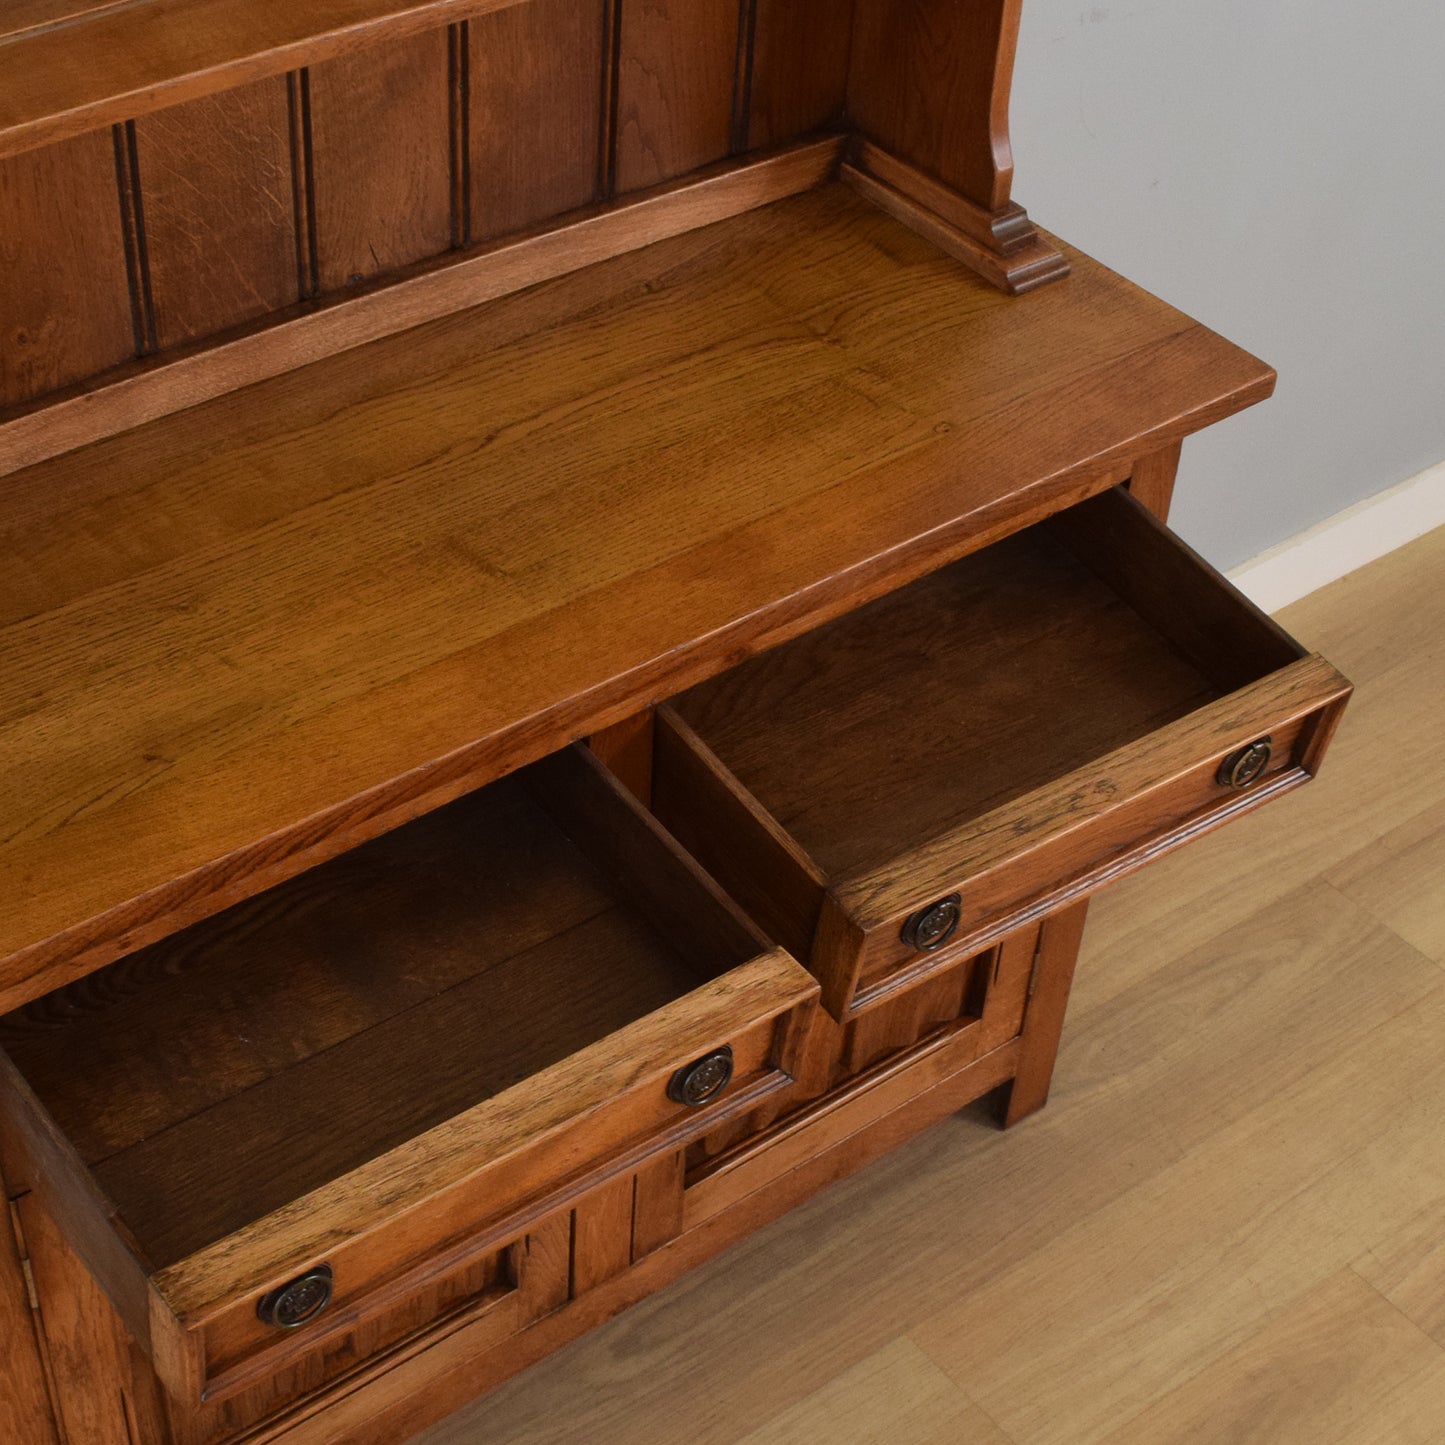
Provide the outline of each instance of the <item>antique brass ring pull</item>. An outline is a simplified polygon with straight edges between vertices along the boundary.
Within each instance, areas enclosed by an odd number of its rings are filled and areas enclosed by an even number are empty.
[[[329,1265],[318,1266],[266,1295],[259,1302],[257,1312],[263,1322],[282,1329],[298,1328],[313,1321],[329,1304],[333,1289],[333,1274]]]
[[[956,931],[961,917],[961,895],[954,893],[940,899],[909,916],[902,928],[901,937],[909,947],[922,951],[932,951],[942,946]]]

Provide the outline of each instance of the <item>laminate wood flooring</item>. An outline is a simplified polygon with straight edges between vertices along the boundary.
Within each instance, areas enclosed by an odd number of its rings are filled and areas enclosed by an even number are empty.
[[[975,1105],[421,1436],[426,1445],[945,1445],[1436,1445],[1445,1439],[1445,729],[1445,528],[1290,607],[1281,620],[1360,687],[1319,782],[1137,874],[1095,900],[1050,1107],[1006,1135]]]

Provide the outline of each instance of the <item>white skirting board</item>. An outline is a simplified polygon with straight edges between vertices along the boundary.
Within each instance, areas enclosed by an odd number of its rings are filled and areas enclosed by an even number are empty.
[[[1251,559],[1228,574],[1235,585],[1269,614],[1411,541],[1445,524],[1445,461],[1398,485],[1355,505]]]

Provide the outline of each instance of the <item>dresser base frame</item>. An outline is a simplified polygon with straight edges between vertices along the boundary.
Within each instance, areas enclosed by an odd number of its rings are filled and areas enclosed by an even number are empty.
[[[548,1200],[526,1226],[526,1247],[552,1240],[555,1301],[514,1332],[494,1309],[445,1321],[253,1427],[229,1431],[215,1406],[192,1411],[169,1400],[102,1293],[31,1195],[16,1201],[17,1256],[0,1259],[0,1273],[33,1303],[38,1351],[29,1359],[29,1340],[17,1340],[5,1374],[32,1368],[37,1384],[14,1438],[44,1442],[199,1445],[212,1441],[238,1445],[350,1445],[401,1442],[637,1302],[971,1102],[998,1090],[1001,1122],[1010,1126],[1044,1105],[1087,905],[1078,904],[1050,918],[1039,938],[1034,984],[1020,1034],[979,1056],[981,1025],[939,1030],[796,1109],[703,1169],[658,1243],[642,1241],[641,1175],[589,1180],[572,1198]],[[595,1229],[618,1194],[625,1198],[631,1258],[601,1268],[581,1261],[582,1232]],[[64,1433],[39,1416],[41,1378]],[[605,1224],[588,1247],[607,1255]]]

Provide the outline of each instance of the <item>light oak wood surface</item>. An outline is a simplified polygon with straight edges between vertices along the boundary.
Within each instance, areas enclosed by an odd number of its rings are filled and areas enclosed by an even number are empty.
[[[1082,256],[1071,286],[1047,288],[1019,307],[841,186],[828,186],[251,388],[8,477],[4,537],[18,564],[0,577],[0,747],[12,807],[0,853],[0,1001],[18,1003],[300,870],[714,671],[720,649],[743,653],[794,634],[1108,484],[1127,462],[1268,394],[1274,375],[1261,363]]]
[[[1173,1445],[1431,1445],[1445,1437],[1445,957],[1445,741],[1436,722],[1445,696],[1445,529],[1289,608],[1282,621],[1354,677],[1359,689],[1318,783],[1096,897],[1048,1111],[1002,1136],[977,1106],[941,1125],[419,1438],[427,1445],[667,1445],[685,1435],[690,1445],[968,1441],[994,1445]]]

